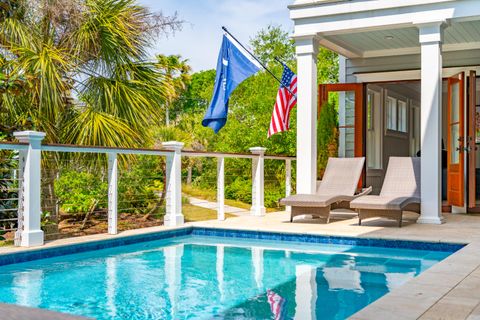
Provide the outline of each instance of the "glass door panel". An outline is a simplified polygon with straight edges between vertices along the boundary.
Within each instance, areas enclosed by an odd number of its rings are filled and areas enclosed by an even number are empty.
[[[449,205],[464,207],[464,110],[464,73],[460,73],[448,79],[448,110],[447,114],[448,130],[448,138],[447,151],[448,155],[447,176],[447,198]]]

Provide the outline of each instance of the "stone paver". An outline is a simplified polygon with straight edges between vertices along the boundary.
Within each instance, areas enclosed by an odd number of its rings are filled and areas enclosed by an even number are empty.
[[[6,304],[0,304],[0,318],[3,320],[90,320],[94,319],[84,317],[76,316],[39,309]]]

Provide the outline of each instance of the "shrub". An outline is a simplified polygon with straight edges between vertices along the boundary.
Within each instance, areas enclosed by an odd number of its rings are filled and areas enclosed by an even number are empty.
[[[103,181],[100,177],[92,173],[84,171],[80,172],[73,170],[66,170],[61,173],[59,178],[55,184],[55,193],[60,201],[62,211],[69,213],[83,213],[88,212],[95,201],[99,202],[98,207],[106,207],[108,186],[107,181]]]
[[[242,177],[238,177],[231,183],[225,186],[225,198],[230,199],[236,200],[247,203],[251,203],[251,184],[250,180],[248,180]]]

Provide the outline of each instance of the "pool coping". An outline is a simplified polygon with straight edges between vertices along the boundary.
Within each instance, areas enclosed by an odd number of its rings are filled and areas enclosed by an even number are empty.
[[[230,228],[218,228],[195,226],[186,226],[177,228],[130,235],[123,235],[105,239],[94,240],[71,244],[63,244],[47,247],[36,247],[12,253],[0,253],[0,266],[10,265],[15,264],[79,253],[87,252],[145,242],[173,238],[190,235],[195,236],[209,236],[229,238],[244,239],[273,240],[277,241],[324,244],[344,245],[387,248],[434,251],[454,253],[464,248],[467,244],[463,243],[440,242],[394,239],[388,239],[364,237],[358,237],[338,236],[315,234],[302,234],[291,232],[278,232],[255,230],[246,230]]]
[[[0,258],[10,255],[19,254],[32,254],[69,247],[80,248],[84,246],[93,246],[97,249],[83,250],[79,249],[75,252],[83,252],[160,239],[159,236],[165,236],[173,233],[187,235],[189,231],[194,229],[215,232],[217,236],[234,231],[238,237],[252,238],[251,235],[272,234],[282,237],[290,238],[294,237],[323,239],[323,243],[333,243],[328,241],[332,239],[358,242],[366,241],[383,242],[390,244],[409,243],[413,244],[426,243],[433,245],[453,245],[462,247],[445,259],[436,264],[399,288],[390,292],[353,315],[350,319],[383,319],[387,317],[394,319],[416,319],[423,318],[427,319],[430,311],[459,286],[477,273],[480,280],[480,242],[470,241],[445,241],[441,239],[424,240],[416,238],[412,240],[408,236],[391,238],[381,235],[373,236],[338,236],[316,232],[297,232],[264,230],[260,228],[230,227],[206,227],[200,224],[188,223],[179,227],[153,227],[128,231],[115,235],[106,234],[66,239],[62,242],[58,240],[49,242],[44,246],[27,248],[0,248]],[[116,242],[124,244],[111,245]],[[47,257],[36,257],[42,259]],[[60,256],[65,254],[56,254]]]

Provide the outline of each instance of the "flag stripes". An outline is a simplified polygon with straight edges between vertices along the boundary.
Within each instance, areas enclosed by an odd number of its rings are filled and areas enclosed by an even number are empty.
[[[285,131],[289,130],[290,113],[296,103],[297,83],[297,76],[284,64],[284,69],[282,77],[282,84],[279,89],[277,93],[276,101],[273,109],[271,121],[270,126],[268,132],[268,137],[270,137],[274,134]]]

